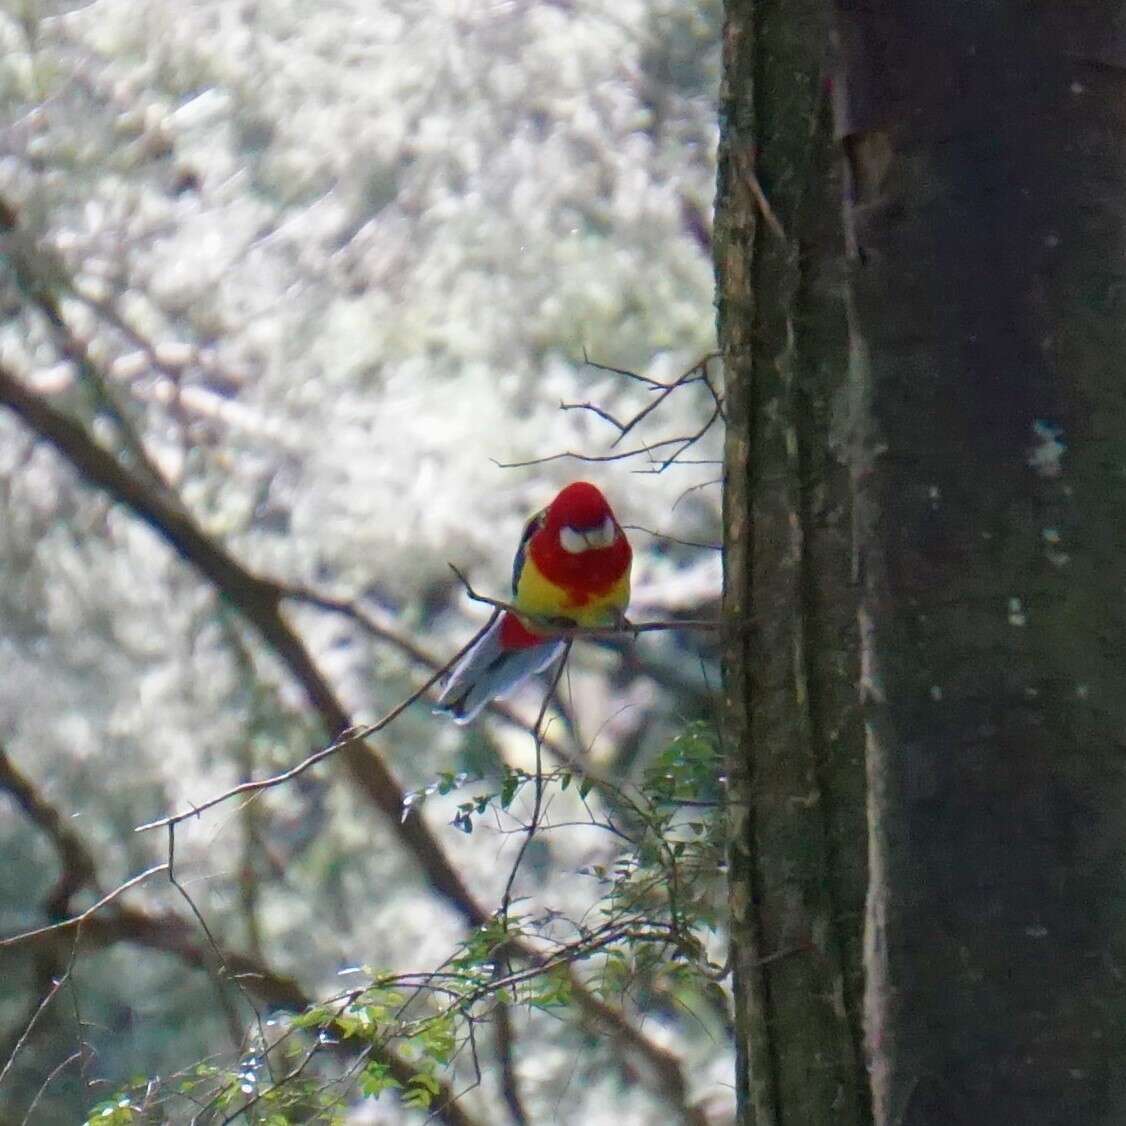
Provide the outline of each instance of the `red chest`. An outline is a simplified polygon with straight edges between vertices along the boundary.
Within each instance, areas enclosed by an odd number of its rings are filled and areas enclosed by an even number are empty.
[[[534,538],[530,545],[531,558],[544,577],[554,584],[566,590],[572,602],[580,606],[608,592],[620,579],[630,566],[633,552],[623,534],[608,548],[591,550],[574,554],[565,551],[554,537],[546,534]]]

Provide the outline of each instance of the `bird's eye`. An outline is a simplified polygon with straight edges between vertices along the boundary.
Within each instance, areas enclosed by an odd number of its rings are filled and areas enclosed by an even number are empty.
[[[561,530],[559,536],[560,544],[565,551],[572,554],[581,553],[588,549],[588,543],[584,536],[569,526],[564,526]]]

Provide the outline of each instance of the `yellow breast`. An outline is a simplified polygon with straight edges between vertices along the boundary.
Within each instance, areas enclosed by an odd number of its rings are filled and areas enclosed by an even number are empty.
[[[513,603],[527,614],[547,618],[562,617],[582,626],[612,625],[626,610],[630,596],[630,576],[628,568],[614,585],[605,591],[593,596],[579,596],[547,579],[529,557],[522,569]],[[536,628],[534,623],[527,623],[530,629]]]

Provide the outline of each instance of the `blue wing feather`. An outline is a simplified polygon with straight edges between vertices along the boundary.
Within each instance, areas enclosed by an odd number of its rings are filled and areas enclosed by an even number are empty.
[[[481,639],[461,660],[452,671],[434,710],[447,713],[459,724],[465,724],[474,719],[491,699],[506,697],[530,677],[546,669],[560,657],[566,647],[566,641],[560,638],[522,649],[505,649],[500,642],[502,615]]]
[[[543,509],[531,517],[526,523],[514,558],[512,580],[512,591],[514,598],[518,591],[519,582],[525,563],[528,545],[533,536],[543,527],[546,521],[547,510]]]

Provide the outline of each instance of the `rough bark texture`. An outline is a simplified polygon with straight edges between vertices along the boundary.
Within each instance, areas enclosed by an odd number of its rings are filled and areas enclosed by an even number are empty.
[[[843,249],[824,88],[827,12],[819,2],[759,3],[730,0],[725,28],[719,184],[715,235],[720,331],[727,381],[725,617],[729,627],[725,651],[732,935],[738,1047],[739,1122],[756,1126],[850,1126],[868,1118],[858,1037],[859,940],[865,876],[862,744],[855,700],[855,636],[847,475],[829,454],[832,402],[848,368],[844,305],[830,283]]]
[[[1126,525],[1126,275],[1126,6],[1120,3],[936,3],[932,0],[837,1],[837,117],[852,173],[847,211],[854,259],[853,349],[859,422],[855,442],[872,843],[867,926],[867,1027],[876,1121],[891,1126],[971,1126],[999,1122],[1061,1126],[1126,1123],[1126,690],[1123,529]]]

